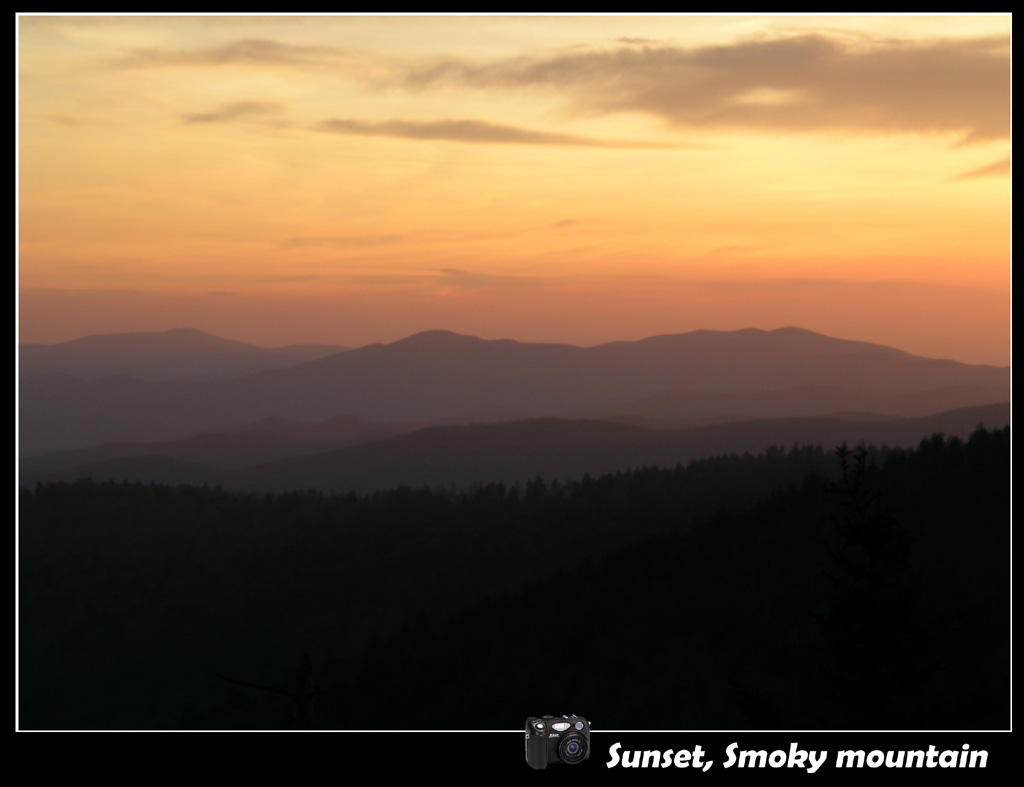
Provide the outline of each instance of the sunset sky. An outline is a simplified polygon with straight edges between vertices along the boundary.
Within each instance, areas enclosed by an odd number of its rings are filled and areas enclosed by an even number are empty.
[[[354,346],[439,328],[486,337],[591,344],[700,329],[803,327],[833,336],[878,342],[923,355],[1002,365],[1010,363],[1010,16],[928,16],[171,17],[19,17],[19,244],[20,342],[58,342],[90,334],[192,327],[267,346],[316,341]]]

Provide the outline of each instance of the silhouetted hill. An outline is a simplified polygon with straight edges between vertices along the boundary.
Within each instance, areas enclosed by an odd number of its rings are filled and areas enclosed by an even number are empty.
[[[30,486],[39,481],[70,481],[86,477],[101,480],[218,484],[233,490],[270,491],[309,489],[338,492],[366,492],[397,487],[461,488],[490,482],[521,483],[537,477],[562,481],[647,466],[669,467],[708,456],[762,452],[772,446],[857,444],[861,442],[911,447],[934,433],[969,434],[980,422],[993,429],[1009,423],[1009,403],[947,412],[922,418],[848,417],[756,420],[676,430],[655,430],[621,423],[551,419],[481,425],[432,427],[371,442],[231,470],[157,461],[158,445],[135,446],[116,459],[117,446],[106,447],[106,459],[74,465],[67,457],[88,457],[92,450],[39,457],[22,465],[21,483]],[[212,436],[174,445],[174,457],[203,461],[199,448],[213,444]],[[232,446],[229,435],[217,435],[220,457]],[[247,435],[231,448],[231,456],[240,456],[251,438]]]
[[[656,422],[664,426],[687,426],[755,417],[790,418],[816,414],[832,416],[840,412],[876,414],[882,417],[917,417],[961,407],[989,405],[1006,398],[1007,392],[1000,387],[983,385],[964,385],[909,393],[867,394],[832,385],[805,385],[778,390],[733,393],[692,390],[667,391],[639,399],[579,412],[576,417]],[[831,406],[831,410],[820,412],[826,402]]]
[[[361,664],[338,673],[338,688],[326,691],[321,713],[325,727],[352,715],[381,728],[399,714],[417,729],[451,728],[478,696],[490,701],[479,713],[482,729],[500,726],[503,708],[554,701],[561,707],[599,708],[612,729],[1008,729],[1010,724],[1010,615],[1008,430],[974,433],[968,440],[931,438],[912,451],[870,455],[863,475],[854,470],[838,488],[813,477],[761,500],[753,511],[722,513],[707,521],[631,544],[515,592],[472,599],[470,607],[440,626],[419,620],[368,648]],[[606,477],[568,493],[592,491],[604,500],[621,500],[628,491]],[[559,656],[559,668],[532,669],[539,653]],[[650,513],[623,519],[641,522]]]
[[[335,354],[348,351],[352,348],[334,345],[306,343],[304,344],[288,345],[274,348],[270,348],[273,352],[287,356],[297,362],[305,362],[315,360]]]
[[[365,442],[415,430],[425,425],[406,422],[378,422],[356,417],[343,415],[316,422],[299,421],[272,416],[238,427],[226,430],[226,434],[233,434],[241,432],[262,432],[297,441],[316,443],[342,444],[356,441]]]
[[[128,375],[147,380],[202,379],[223,379],[251,374],[265,369],[280,368],[344,351],[348,348],[323,345],[295,345],[272,349],[260,347],[243,342],[224,339],[196,329],[176,329],[168,331],[90,336],[57,344],[24,344],[19,347],[20,372],[23,376],[50,373],[64,373],[87,379],[96,379],[117,375]]]
[[[835,475],[835,458],[820,449],[805,448],[760,458],[719,458],[668,471],[636,473],[614,481],[609,496],[603,484],[588,483],[584,499],[557,493],[554,485],[533,482],[523,491],[493,485],[463,494],[405,489],[362,497],[303,491],[281,495],[236,494],[208,486],[79,483],[23,489],[20,496],[21,704],[23,726],[68,728],[171,727],[185,708],[205,706],[226,687],[214,674],[273,678],[298,648],[347,658],[359,654],[372,634],[393,631],[422,610],[441,617],[489,593],[513,589],[648,534],[685,526],[722,508],[748,507],[771,489],[800,482],[809,472]]]
[[[615,409],[616,405],[678,389],[745,395],[753,410],[738,414],[731,405],[718,414],[722,417],[763,417],[756,395],[804,387],[805,393],[821,386],[822,397],[805,396],[803,416],[834,413],[835,387],[849,392],[843,409],[872,410],[868,405],[852,407],[857,397],[927,397],[938,389],[1007,391],[994,401],[1008,398],[1009,369],[919,358],[890,348],[826,337],[799,329],[732,332],[703,331],[591,347],[482,340],[435,330],[387,345],[372,345],[309,362],[229,380],[146,382],[122,377],[88,381],[38,374],[21,380],[21,450],[28,454],[111,442],[167,440],[252,422],[270,416],[313,422],[344,414],[379,421],[451,421],[472,422],[570,416],[592,408]],[[978,404],[975,398],[947,404]]]
[[[133,458],[158,457],[222,468],[241,467],[323,451],[354,443],[378,440],[415,429],[414,425],[378,423],[350,417],[340,417],[317,423],[305,423],[270,417],[254,423],[219,432],[206,433],[173,441],[146,443],[110,443],[86,448],[20,458],[20,469],[23,474],[48,473],[79,467],[94,467],[98,464]]]
[[[562,484],[533,480],[521,488],[490,484],[459,493],[404,488],[365,496],[304,491],[245,495],[205,486],[81,483],[45,485],[20,492],[20,720],[27,729],[280,728],[292,721],[281,695],[244,691],[216,674],[283,687],[303,653],[316,669],[316,727],[360,728],[497,729],[524,705],[598,709],[609,728],[680,729],[1007,729],[1010,724],[1010,433],[1006,429],[974,431],[968,439],[931,437],[911,450],[864,449],[840,462],[833,450],[803,447],[696,461],[684,467],[623,472]],[[546,670],[533,665],[537,652],[556,655]]]

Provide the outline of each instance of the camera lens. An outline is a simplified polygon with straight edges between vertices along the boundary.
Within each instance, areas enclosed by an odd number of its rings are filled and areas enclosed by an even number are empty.
[[[573,733],[564,737],[559,743],[558,752],[562,761],[568,763],[577,763],[586,758],[587,752],[587,743],[585,738],[581,735],[577,733]]]

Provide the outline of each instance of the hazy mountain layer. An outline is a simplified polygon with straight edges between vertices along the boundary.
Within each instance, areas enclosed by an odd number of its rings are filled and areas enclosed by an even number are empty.
[[[937,432],[957,436],[969,434],[980,423],[992,429],[1009,424],[1009,404],[967,408],[914,419],[850,417],[757,420],[686,429],[654,430],[626,424],[594,421],[540,420],[483,425],[434,427],[372,442],[235,469],[200,464],[194,453],[190,461],[183,459],[182,446],[193,448],[200,439],[170,446],[179,453],[158,455],[167,445],[120,447],[125,453],[116,456],[117,446],[108,446],[106,458],[70,466],[67,454],[44,456],[23,464],[21,482],[30,486],[39,481],[70,481],[87,477],[104,480],[221,485],[227,489],[259,491],[314,489],[333,492],[364,492],[401,486],[445,488],[492,482],[525,482],[538,476],[562,481],[644,466],[667,467],[712,455],[763,451],[772,446],[788,447],[795,443],[821,445],[830,450],[841,443],[856,444],[862,442],[910,447]],[[255,439],[253,433],[242,433],[233,454],[237,456]],[[227,435],[218,435],[218,450],[223,454]],[[260,439],[272,444],[268,434]],[[92,451],[76,453],[87,457]]]
[[[85,379],[97,379],[117,375],[126,375],[149,380],[191,379],[196,380],[223,379],[245,375],[264,370],[281,368],[321,358],[348,349],[340,346],[309,344],[287,346],[273,349],[221,338],[196,329],[178,329],[169,331],[89,336],[77,340],[49,345],[41,344],[22,344],[19,348],[21,376],[52,373],[70,374]]]
[[[91,465],[102,462],[135,458],[160,457],[180,462],[202,464],[222,468],[241,467],[338,448],[346,445],[377,440],[414,430],[417,426],[409,424],[383,424],[356,418],[340,417],[317,423],[302,423],[279,418],[268,418],[255,423],[223,431],[211,432],[171,441],[144,443],[109,443],[76,450],[55,452],[20,459],[21,473],[49,472]]]
[[[434,330],[387,345],[373,345],[284,368],[228,380],[194,381],[145,381],[125,376],[88,381],[65,375],[35,375],[21,379],[21,452],[28,454],[120,441],[142,442],[174,439],[275,417],[314,422],[342,415],[381,421],[448,421],[477,422],[577,415],[587,411],[644,415],[628,404],[682,390],[701,393],[682,398],[676,408],[659,407],[657,416],[678,419],[756,417],[778,414],[778,401],[797,400],[796,415],[815,416],[843,410],[880,411],[887,415],[923,414],[941,390],[943,408],[1008,400],[1009,369],[916,357],[891,348],[830,338],[794,327],[772,331],[696,332],[592,347],[485,340]],[[693,396],[704,399],[700,407],[693,407]]]

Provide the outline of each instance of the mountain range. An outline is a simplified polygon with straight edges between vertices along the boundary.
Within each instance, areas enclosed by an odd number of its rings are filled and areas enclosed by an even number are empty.
[[[113,445],[23,459],[21,485],[32,486],[37,482],[92,480],[201,485],[205,483],[239,491],[278,492],[296,489],[364,493],[402,486],[465,489],[477,483],[523,484],[536,477],[563,482],[643,466],[670,467],[704,457],[729,454],[759,454],[774,446],[786,448],[794,444],[822,445],[828,451],[842,443],[911,447],[935,433],[967,437],[978,424],[994,429],[1009,423],[1009,403],[963,408],[922,418],[854,417],[763,419],[680,429],[653,429],[615,422],[544,419],[472,425],[428,427],[382,438],[365,433],[343,440],[302,441],[251,429],[159,444]]]
[[[20,344],[19,349],[20,373],[24,376],[49,373],[64,373],[90,380],[119,375],[127,375],[147,380],[198,379],[225,379],[250,374],[267,369],[281,368],[344,351],[348,348],[333,345],[305,344],[266,348],[239,341],[224,339],[196,329],[183,328],[160,332],[132,333],[90,336],[57,344]]]
[[[48,367],[39,361],[47,352],[33,345],[21,360],[19,445],[22,457],[112,443],[171,441],[211,432],[235,429],[270,418],[313,424],[344,416],[382,424],[450,425],[543,419],[628,420],[649,425],[679,427],[756,418],[809,417],[858,412],[891,417],[919,417],[943,410],[1009,401],[1009,367],[982,366],[919,357],[885,346],[833,338],[795,327],[775,330],[702,331],[587,347],[483,339],[441,331],[427,331],[390,344],[376,344],[301,360],[281,350],[269,351],[280,366],[212,380],[213,357],[234,358],[235,368],[267,356],[197,331],[94,338],[50,347]],[[124,370],[144,365],[148,352],[155,358],[177,357],[180,364],[162,366],[162,376],[178,368],[176,379],[147,379]],[[102,377],[102,369],[121,369],[116,374]]]

